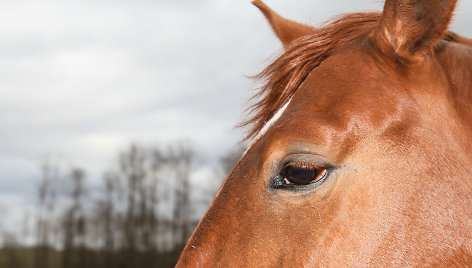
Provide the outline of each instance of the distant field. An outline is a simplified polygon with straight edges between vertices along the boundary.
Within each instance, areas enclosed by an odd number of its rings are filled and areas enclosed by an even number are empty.
[[[109,254],[99,251],[85,249],[81,252],[72,252],[67,262],[63,261],[64,252],[52,249],[46,249],[40,253],[48,256],[39,259],[43,262],[41,263],[35,263],[35,255],[37,253],[35,248],[28,248],[21,247],[17,248],[4,248],[0,249],[0,268],[99,268],[106,267],[141,268],[139,267],[148,268],[157,267],[162,268],[174,266],[181,252],[174,251],[165,253],[136,253],[137,258],[132,265],[123,257],[127,254],[114,252]]]
[[[31,268],[35,267],[34,260],[35,248],[19,248],[4,248],[0,249],[0,267],[11,268]],[[61,253],[56,250],[47,249],[48,258],[48,263],[46,267],[53,268],[60,267]]]

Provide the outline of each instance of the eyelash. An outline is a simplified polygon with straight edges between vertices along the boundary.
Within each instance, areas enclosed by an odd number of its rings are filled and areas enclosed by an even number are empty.
[[[288,167],[292,167],[301,168],[306,167],[314,170],[321,169],[325,169],[327,168],[320,164],[311,163],[307,162],[291,162],[289,163],[284,165],[283,169],[287,168]]]

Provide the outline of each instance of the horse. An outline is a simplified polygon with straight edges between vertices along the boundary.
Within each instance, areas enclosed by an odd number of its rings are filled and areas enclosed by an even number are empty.
[[[252,116],[243,124],[251,126],[248,136],[252,144],[230,173],[182,252],[177,267],[307,267],[408,266],[472,266],[472,40],[447,30],[458,0],[385,0],[383,11],[340,15],[319,28],[284,18],[259,0],[252,3],[262,11],[284,48],[283,53],[261,72],[262,85],[252,108]]]

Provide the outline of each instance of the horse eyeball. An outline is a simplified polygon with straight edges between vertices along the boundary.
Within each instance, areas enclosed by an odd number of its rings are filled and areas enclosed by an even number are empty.
[[[325,177],[327,170],[326,168],[318,167],[314,167],[306,165],[292,165],[290,164],[285,167],[283,171],[284,183],[287,185],[307,185],[315,183]]]

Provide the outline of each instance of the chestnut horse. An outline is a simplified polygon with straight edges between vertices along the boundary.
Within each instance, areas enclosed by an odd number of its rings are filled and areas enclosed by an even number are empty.
[[[262,72],[263,85],[251,119],[246,123],[254,126],[248,136],[255,139],[246,153],[233,169],[183,251],[177,267],[268,267],[279,266],[294,267],[331,266],[335,267],[372,266],[472,266],[472,40],[447,31],[457,0],[386,0],[383,13],[361,13],[345,15],[318,29],[283,18],[260,1],[256,0],[254,4],[261,9],[284,46],[285,52]]]

